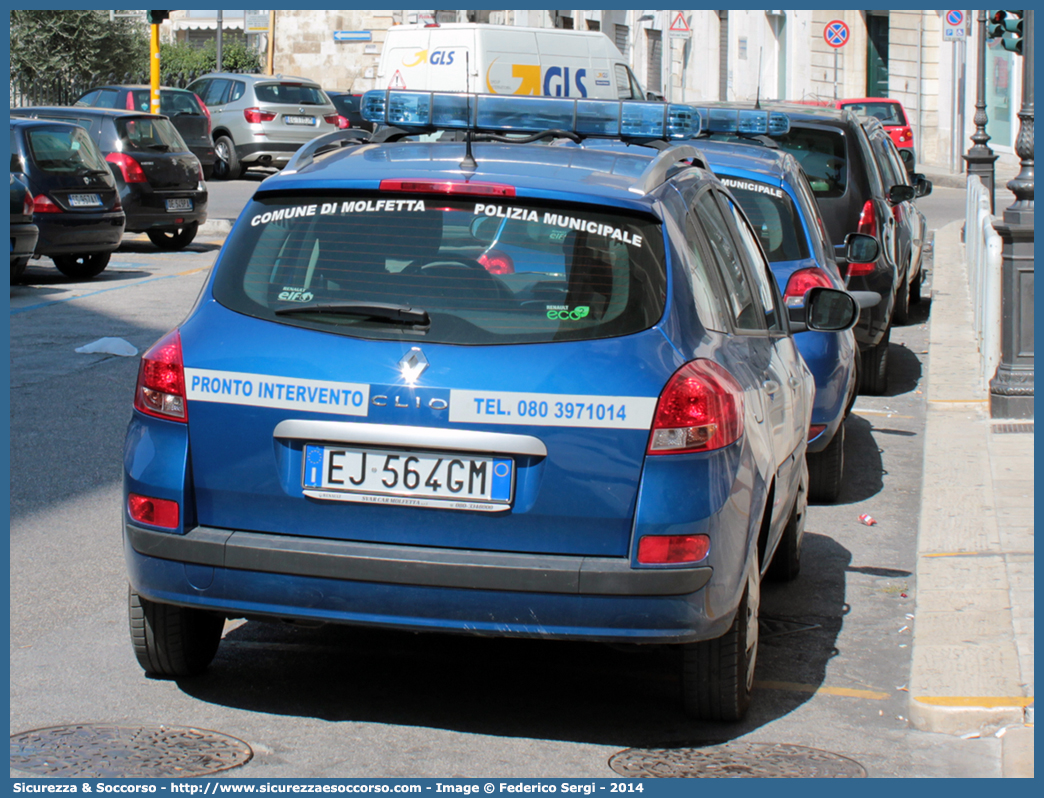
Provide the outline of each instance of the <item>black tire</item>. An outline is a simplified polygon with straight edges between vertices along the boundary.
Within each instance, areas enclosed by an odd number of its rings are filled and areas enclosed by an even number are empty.
[[[179,228],[148,230],[147,234],[150,240],[159,248],[165,250],[178,250],[182,249],[192,242],[198,231],[199,225],[197,221]]]
[[[860,393],[874,395],[882,395],[887,391],[888,387],[887,367],[890,332],[890,327],[880,342],[875,346],[861,353],[862,365]]]
[[[831,503],[837,500],[841,492],[843,481],[845,425],[843,420],[829,444],[821,452],[808,453],[806,457],[809,473],[809,497],[811,501]]]
[[[211,181],[214,175],[215,165],[211,164],[202,167],[203,173],[203,177],[205,182]]]
[[[11,284],[16,284],[20,282],[28,266],[29,258],[25,257],[23,258],[19,258],[11,262],[11,275],[10,280]]]
[[[904,278],[896,294],[896,300],[893,312],[893,324],[906,325],[909,321],[910,291],[910,283]]]
[[[750,704],[758,644],[758,616],[760,600],[760,587],[756,561],[753,576],[749,579],[732,625],[721,638],[682,645],[682,694],[684,710],[691,716],[705,721],[732,722],[742,720]]]
[[[80,256],[70,255],[54,255],[52,259],[57,269],[65,276],[76,279],[88,279],[99,275],[107,266],[111,257],[111,251]]]
[[[241,175],[243,170],[236,153],[235,146],[231,138],[227,136],[219,136],[215,141],[215,151],[219,160],[222,164],[221,175],[222,179],[231,180],[238,179]]]
[[[169,677],[184,677],[197,675],[206,670],[216,653],[221,639],[224,623],[222,615],[201,610],[155,603],[141,597],[131,588],[128,592],[129,627],[132,645],[139,664],[149,675]]]
[[[922,299],[922,284],[924,280],[924,273],[922,269],[911,284],[910,289],[910,295],[909,300],[911,304],[919,304]]]

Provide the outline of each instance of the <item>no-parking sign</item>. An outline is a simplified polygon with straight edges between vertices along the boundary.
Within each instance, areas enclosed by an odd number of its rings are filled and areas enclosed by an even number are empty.
[[[850,32],[849,28],[845,22],[840,20],[834,20],[826,24],[824,31],[824,39],[828,46],[836,49],[844,46],[848,41],[850,37]]]
[[[943,41],[964,41],[967,37],[967,23],[969,16],[967,12],[960,10],[947,10],[943,16]]]

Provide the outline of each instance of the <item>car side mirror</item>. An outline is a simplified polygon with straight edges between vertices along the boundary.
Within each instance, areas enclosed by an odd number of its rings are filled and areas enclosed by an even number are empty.
[[[875,236],[858,233],[851,233],[845,237],[845,260],[849,263],[871,263],[877,260],[880,252],[880,246]]]
[[[912,175],[912,181],[914,185],[915,193],[916,197],[921,197],[930,195],[932,191],[933,185],[931,181],[927,179],[925,175],[921,173],[916,173]]]
[[[854,297],[844,290],[816,286],[810,289],[805,296],[804,307],[790,308],[790,330],[795,333],[804,331],[839,332],[852,328],[857,322],[859,315],[859,305]]]
[[[896,185],[889,188],[888,197],[889,202],[893,205],[908,201],[912,201],[916,195],[913,187],[906,185]]]
[[[651,101],[663,102],[665,99],[663,95],[650,91],[646,91],[646,100]]]

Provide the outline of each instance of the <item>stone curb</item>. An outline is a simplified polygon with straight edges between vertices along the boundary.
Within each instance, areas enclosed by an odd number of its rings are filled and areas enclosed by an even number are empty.
[[[936,231],[934,244],[933,297],[929,327],[929,352],[922,499],[918,531],[917,588],[908,715],[914,727],[924,731],[953,734],[985,733],[1023,722],[1025,704],[1016,645],[1008,579],[999,532],[987,444],[990,432],[987,394],[976,378],[979,366],[959,220]]]
[[[1008,728],[1002,740],[1002,774],[1004,778],[1034,778],[1034,727],[1030,725]]]

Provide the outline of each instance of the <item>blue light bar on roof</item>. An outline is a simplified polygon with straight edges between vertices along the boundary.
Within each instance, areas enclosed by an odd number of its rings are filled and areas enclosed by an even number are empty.
[[[699,115],[702,129],[707,132],[754,136],[759,135],[781,136],[789,132],[790,126],[789,117],[784,113],[759,110],[709,107],[692,109]]]
[[[609,101],[525,96],[374,90],[364,93],[360,107],[361,116],[369,122],[411,129],[471,129],[512,133],[534,133],[558,129],[584,136],[618,138],[685,139],[696,137],[700,131],[700,117],[691,106],[660,103]]]

